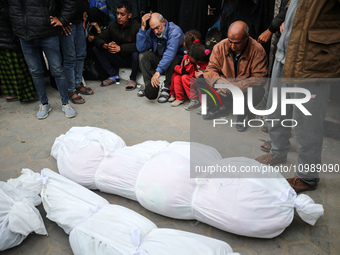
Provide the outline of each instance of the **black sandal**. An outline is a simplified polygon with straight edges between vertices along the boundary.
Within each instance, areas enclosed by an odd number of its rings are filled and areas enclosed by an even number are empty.
[[[163,89],[161,92],[159,97],[158,100],[159,103],[164,103],[168,102],[168,101],[170,97],[169,91],[167,89]]]
[[[84,95],[93,95],[94,93],[94,92],[90,87],[86,87],[82,84],[84,83],[81,83],[77,85],[76,88],[76,92]]]
[[[264,140],[261,139],[261,141],[265,142],[261,145],[261,150],[265,152],[270,152],[271,148],[271,142],[269,139],[268,141]]]
[[[70,92],[68,93],[69,99],[69,101],[70,99],[72,103],[77,104],[84,104],[85,102],[85,101],[82,97],[77,94],[77,92]],[[77,97],[72,97],[75,95],[77,95]],[[82,101],[79,101],[80,100]]]

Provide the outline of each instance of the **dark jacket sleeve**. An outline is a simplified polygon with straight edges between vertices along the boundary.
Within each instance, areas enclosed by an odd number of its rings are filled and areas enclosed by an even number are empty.
[[[76,14],[78,6],[77,5],[78,1],[74,0],[62,0],[62,6],[60,11],[60,15],[61,16],[57,17],[61,23],[65,26],[69,24],[72,20]]]
[[[286,14],[287,9],[285,7],[284,9],[280,11],[276,17],[272,20],[271,24],[268,29],[273,33],[275,33],[275,32],[280,30],[280,27],[283,22],[284,22]]]
[[[112,29],[114,29],[114,22],[111,22],[108,27],[108,28],[103,31],[103,32],[98,35],[96,35],[93,41],[94,44],[97,48],[102,49],[104,44],[109,42],[112,41],[111,34]]]
[[[81,3],[83,12],[87,12],[86,13],[88,12],[90,7],[89,8],[89,4],[88,0],[81,0]]]

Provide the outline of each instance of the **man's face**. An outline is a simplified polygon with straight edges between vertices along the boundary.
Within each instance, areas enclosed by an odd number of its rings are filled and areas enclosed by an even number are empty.
[[[165,22],[161,23],[163,22],[158,21],[156,22],[150,22],[150,27],[155,34],[158,38],[162,38],[164,33],[165,28],[165,24],[164,24]]]
[[[132,14],[127,12],[125,8],[117,8],[116,13],[116,15],[117,23],[123,26],[128,22],[132,15]]]
[[[228,32],[228,38],[230,45],[231,50],[237,54],[240,54],[244,48],[247,42],[248,36],[249,35],[245,36],[244,37],[244,33],[236,34],[229,34]]]

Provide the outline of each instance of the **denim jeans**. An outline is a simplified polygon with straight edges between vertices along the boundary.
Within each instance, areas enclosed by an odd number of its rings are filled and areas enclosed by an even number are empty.
[[[46,91],[46,86],[44,78],[44,71],[42,62],[41,57],[42,51],[45,53],[52,76],[54,77],[61,97],[62,104],[68,104],[67,83],[62,64],[62,60],[60,50],[59,35],[54,36],[36,39],[29,41],[23,40],[25,39],[20,39],[21,47],[35,86],[41,103],[43,104],[48,102]]]
[[[84,62],[86,57],[86,40],[82,21],[81,23],[69,25],[72,30],[70,35],[61,34],[60,37],[61,46],[63,58],[63,63],[66,77],[67,81],[68,91],[72,92],[76,90],[75,87],[82,82],[82,78]]]

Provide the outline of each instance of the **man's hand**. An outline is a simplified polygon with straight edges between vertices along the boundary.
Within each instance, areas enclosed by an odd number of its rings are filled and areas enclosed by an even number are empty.
[[[61,29],[63,29],[62,34],[63,32],[66,36],[71,35],[71,32],[72,30],[70,26],[65,26]]]
[[[266,43],[271,39],[272,33],[268,28],[266,31],[265,31],[259,36],[257,41],[262,44]]]
[[[218,88],[216,91],[218,94],[224,97],[227,97],[230,92],[230,90],[226,88]]]
[[[50,16],[50,24],[54,26],[55,27],[59,26],[62,27],[63,25],[59,20],[57,17]]]
[[[148,20],[151,18],[151,14],[153,13],[149,12],[151,13],[145,13],[147,14],[143,15],[141,22],[141,30],[145,30],[147,21]]]
[[[110,42],[107,47],[107,49],[110,53],[115,54],[121,51],[121,49],[119,45],[118,45],[114,42]],[[104,45],[105,47],[105,44]]]
[[[160,83],[159,79],[160,75],[160,74],[157,70],[151,79],[151,85],[154,87],[159,87]]]
[[[285,22],[283,22],[280,27],[280,32],[282,35],[283,29],[284,31]]]
[[[93,22],[89,24],[94,27],[95,27],[96,30],[99,35],[101,33],[101,29],[98,23],[97,22]]]
[[[87,40],[90,42],[92,42],[94,40],[94,36],[93,35],[89,35],[91,36],[88,36]]]

